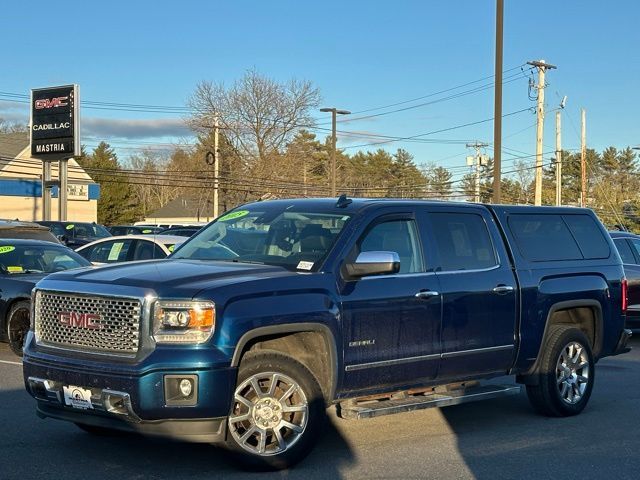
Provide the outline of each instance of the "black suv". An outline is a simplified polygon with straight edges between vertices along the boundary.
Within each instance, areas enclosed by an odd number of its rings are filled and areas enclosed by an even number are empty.
[[[636,329],[640,329],[640,235],[622,231],[609,231],[611,236],[623,262],[623,266],[628,283],[628,307],[626,317],[626,324],[627,328]]]
[[[98,239],[111,236],[108,230],[101,225],[95,223],[66,221],[37,221],[38,224],[49,227],[54,235],[70,248],[75,249]]]

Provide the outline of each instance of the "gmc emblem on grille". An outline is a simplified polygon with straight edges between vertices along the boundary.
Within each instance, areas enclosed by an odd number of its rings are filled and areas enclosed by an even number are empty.
[[[59,323],[69,327],[80,327],[88,329],[101,329],[102,325],[100,321],[102,317],[100,315],[88,313],[83,313],[71,311],[72,312],[59,312]]]

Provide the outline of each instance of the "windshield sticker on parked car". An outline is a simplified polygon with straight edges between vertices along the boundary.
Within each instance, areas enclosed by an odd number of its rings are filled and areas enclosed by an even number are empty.
[[[297,266],[297,269],[301,270],[305,270],[308,271],[312,269],[314,264],[313,262],[305,261],[300,261]]]
[[[117,261],[120,254],[122,250],[124,244],[121,242],[117,242],[119,243],[114,243],[109,253],[108,257],[108,261]]]
[[[65,228],[67,229],[65,230],[70,230],[74,228],[76,226],[73,224],[68,224]]]
[[[143,232],[141,233],[145,234],[152,233],[152,230],[148,229],[145,229],[141,231]]]
[[[175,245],[170,245],[167,247],[169,252],[173,252],[175,248]]]
[[[239,210],[241,211],[232,212],[228,214],[224,215],[217,220],[219,221],[226,221],[243,217],[251,213],[247,210]]]
[[[24,271],[22,266],[7,266],[6,268],[8,273],[20,273]]]
[[[15,247],[13,246],[0,246],[0,254],[8,253],[15,250]]]

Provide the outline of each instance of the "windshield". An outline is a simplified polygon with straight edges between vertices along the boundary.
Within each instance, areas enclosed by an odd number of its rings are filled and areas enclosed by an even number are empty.
[[[240,209],[224,215],[199,233],[174,253],[171,258],[236,261],[282,266],[292,270],[315,271],[332,246],[335,239],[349,220],[350,216],[324,213],[299,212],[280,209],[268,209],[258,210]]]
[[[13,245],[5,243],[0,244],[0,274],[7,274],[11,275],[29,273],[51,273],[91,265],[88,261],[70,249],[55,246],[29,245]]]

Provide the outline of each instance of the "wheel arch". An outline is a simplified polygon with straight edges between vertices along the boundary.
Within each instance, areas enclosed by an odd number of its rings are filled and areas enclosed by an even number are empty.
[[[548,311],[543,332],[535,361],[529,370],[517,376],[524,383],[528,383],[535,378],[535,374],[539,369],[543,350],[546,346],[549,336],[549,331],[552,325],[572,325],[583,331],[591,343],[591,346],[594,357],[597,361],[602,350],[603,342],[603,315],[602,306],[599,301],[591,299],[581,299],[558,302],[552,305]]]
[[[238,367],[245,353],[263,348],[280,351],[291,354],[311,371],[320,385],[326,402],[331,403],[335,397],[338,379],[338,358],[335,337],[328,326],[318,323],[305,322],[303,323],[281,324],[277,325],[258,327],[243,334],[237,343],[231,361],[231,367]],[[319,352],[315,351],[309,354],[307,346],[321,346],[325,350]]]

